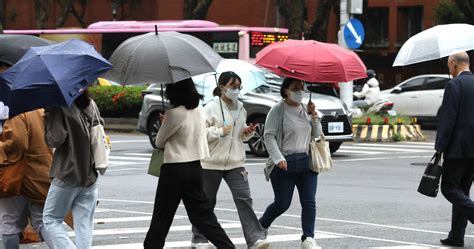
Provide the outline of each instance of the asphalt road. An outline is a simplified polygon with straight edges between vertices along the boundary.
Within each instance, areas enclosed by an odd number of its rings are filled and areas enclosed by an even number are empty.
[[[331,171],[321,174],[318,181],[316,239],[319,245],[325,248],[428,248],[440,246],[439,239],[445,237],[450,227],[450,205],[442,196],[431,198],[420,195],[416,191],[424,166],[433,154],[432,136],[428,141],[420,143],[344,144],[338,152],[333,155],[335,164]],[[145,136],[137,134],[112,134],[113,147],[110,167],[106,175],[100,179],[99,202],[96,215],[96,224],[94,230],[94,249],[104,249],[141,248],[151,217],[157,182],[157,178],[146,174],[148,163],[152,150]],[[294,200],[289,210],[273,224],[269,231],[269,239],[272,243],[271,248],[300,248],[300,216],[301,210],[296,191]],[[248,155],[246,167],[248,171],[255,211],[259,216],[273,199],[273,194],[270,183],[265,181],[263,173],[263,159]],[[239,248],[246,248],[238,217],[228,187],[223,183],[218,195],[218,201],[215,211],[223,227]],[[191,235],[190,226],[184,207],[179,206],[172,227],[168,236],[166,246],[172,248],[189,248]],[[468,226],[465,245],[474,247],[472,228]]]

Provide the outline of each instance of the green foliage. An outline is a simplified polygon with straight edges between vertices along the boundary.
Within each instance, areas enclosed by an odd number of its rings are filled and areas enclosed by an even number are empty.
[[[89,88],[90,95],[92,99],[96,102],[103,117],[126,117],[137,118],[140,110],[143,98],[140,92],[145,89],[145,87],[139,86],[129,86],[125,87],[119,86],[95,86]]]
[[[397,132],[398,133],[394,133],[392,137],[393,140],[397,142],[405,140],[404,139],[404,138],[401,134]]]
[[[466,22],[466,19],[464,15],[457,5],[450,0],[441,0],[435,8],[434,13],[435,18],[438,24],[458,23],[462,23]]]
[[[376,125],[380,125],[384,124],[384,120],[386,116],[388,119],[388,124],[391,125],[395,125],[399,124],[398,121],[399,117],[401,122],[400,124],[411,124],[411,118],[406,116],[391,116],[371,115],[367,115],[357,118],[353,118],[353,124],[356,125],[363,125],[367,124],[367,118],[371,117],[370,118],[371,120],[371,124]]]

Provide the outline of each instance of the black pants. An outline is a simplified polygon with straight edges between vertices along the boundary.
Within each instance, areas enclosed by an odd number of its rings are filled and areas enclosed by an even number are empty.
[[[178,206],[182,199],[188,215],[192,224],[213,244],[218,248],[226,249],[235,247],[218,222],[208,198],[203,191],[202,170],[199,160],[193,162],[183,163],[165,164],[162,166],[156,194],[153,214],[150,227],[144,242],[144,249],[150,249],[163,248],[165,243],[165,239],[168,233]]]
[[[452,217],[451,230],[448,237],[455,240],[463,240],[468,219],[472,224],[474,221],[474,202],[470,199],[469,194],[473,179],[474,171],[474,159],[445,159],[443,166],[443,171],[441,185],[441,190],[446,199],[453,204],[452,211]]]

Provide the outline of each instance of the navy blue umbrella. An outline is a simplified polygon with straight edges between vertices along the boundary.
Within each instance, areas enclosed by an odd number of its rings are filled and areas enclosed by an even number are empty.
[[[36,47],[31,47],[19,61],[0,76],[4,81],[0,87],[0,91],[11,85],[10,92],[5,100],[1,98],[5,94],[0,94],[0,99],[8,105],[10,109],[10,117],[29,111],[40,108],[55,106],[71,106],[76,98],[92,83],[101,75],[113,67],[112,65],[95,50],[93,46],[83,41],[73,39],[64,42],[48,46]]]

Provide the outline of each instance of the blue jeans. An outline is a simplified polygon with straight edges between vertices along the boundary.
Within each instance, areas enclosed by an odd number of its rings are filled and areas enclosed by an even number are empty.
[[[287,157],[288,170],[286,171],[276,167],[272,171],[270,175],[271,182],[274,193],[274,202],[268,206],[260,220],[261,225],[265,228],[270,227],[274,220],[286,211],[290,206],[292,199],[295,185],[298,191],[302,208],[301,220],[303,233],[302,240],[308,237],[314,238],[316,211],[315,198],[317,186],[317,174],[309,169],[309,164],[308,157],[301,158],[297,156],[298,160],[292,161],[292,155]]]
[[[51,183],[43,212],[43,221],[45,233],[43,235],[48,245],[52,245],[54,249],[86,249],[91,248],[92,244],[93,224],[94,215],[98,193],[98,188],[96,183],[87,187],[78,187],[72,186],[56,178]],[[70,240],[67,231],[63,225],[64,218],[70,209],[72,210],[76,245]]]

